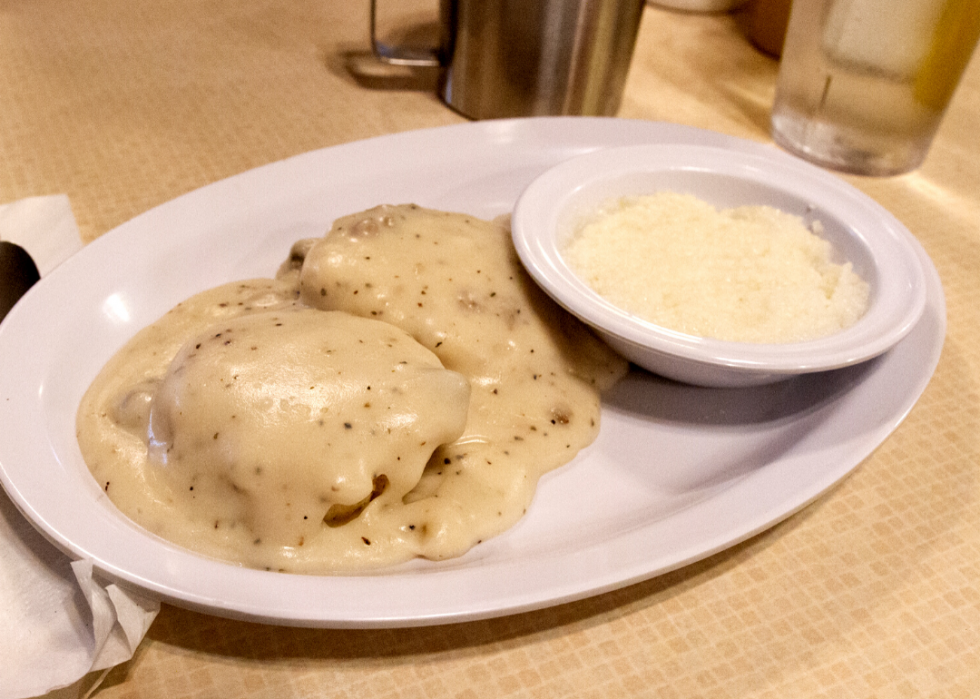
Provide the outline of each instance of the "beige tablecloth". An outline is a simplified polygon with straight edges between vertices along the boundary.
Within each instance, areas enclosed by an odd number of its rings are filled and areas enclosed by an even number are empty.
[[[101,698],[170,697],[610,697],[952,697],[980,697],[980,239],[980,58],[975,57],[924,166],[914,174],[888,179],[845,178],[892,211],[921,241],[939,270],[948,300],[948,337],[937,372],[925,394],[899,429],[841,485],[807,509],[758,537],[690,567],[593,599],[507,618],[434,628],[366,631],[302,630],[231,621],[165,606],[133,659],[112,671],[96,695]],[[0,203],[34,195],[67,193],[86,242],[159,203],[218,179],[304,151],[379,135],[464,121],[434,97],[434,75],[380,70],[367,58],[367,3],[326,0],[206,2],[199,0],[0,0]],[[684,123],[766,143],[777,64],[746,41],[737,15],[688,15],[648,7],[619,116]],[[394,33],[426,23],[433,9],[396,2],[386,25]]]

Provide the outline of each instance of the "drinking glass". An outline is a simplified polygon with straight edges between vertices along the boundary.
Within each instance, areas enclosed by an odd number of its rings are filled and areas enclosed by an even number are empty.
[[[794,0],[785,40],[771,119],[772,135],[777,144],[795,154],[828,168],[865,175],[892,175],[912,170],[921,164],[980,35],[980,0]]]

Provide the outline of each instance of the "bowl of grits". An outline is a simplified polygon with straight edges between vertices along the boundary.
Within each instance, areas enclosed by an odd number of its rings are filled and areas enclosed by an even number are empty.
[[[527,187],[514,208],[512,226],[515,248],[531,276],[554,300],[594,329],[609,345],[632,363],[669,379],[702,386],[733,387],[765,384],[801,374],[833,370],[865,362],[888,351],[913,328],[925,308],[925,276],[910,232],[886,210],[844,180],[783,154],[736,152],[698,145],[643,145],[597,150],[564,162],[542,174]]]

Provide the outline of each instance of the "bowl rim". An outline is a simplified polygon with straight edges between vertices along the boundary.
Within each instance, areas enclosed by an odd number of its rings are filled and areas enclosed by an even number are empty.
[[[742,152],[712,146],[657,144],[618,147],[592,151],[561,163],[538,176],[519,196],[512,215],[512,234],[516,250],[529,274],[557,303],[596,330],[657,353],[707,365],[757,373],[798,374],[851,366],[882,354],[906,336],[921,316],[926,302],[925,276],[910,233],[890,212],[850,184],[814,166],[774,151],[772,155]],[[785,197],[806,201],[819,220],[821,211],[843,223],[848,235],[867,250],[874,271],[868,311],[852,326],[831,335],[800,342],[773,344],[735,342],[694,336],[659,326],[620,309],[593,291],[566,263],[559,246],[562,218],[574,204],[594,190],[656,174],[667,177],[680,172],[689,178],[704,175],[729,177]]]

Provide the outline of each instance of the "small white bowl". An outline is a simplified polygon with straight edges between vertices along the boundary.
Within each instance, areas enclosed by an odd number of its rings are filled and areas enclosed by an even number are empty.
[[[645,145],[595,151],[560,164],[537,178],[518,199],[512,218],[513,238],[519,256],[532,277],[558,303],[592,327],[613,348],[635,364],[668,378],[702,386],[733,387],[763,384],[801,374],[829,370],[861,363],[888,351],[912,329],[923,312],[926,298],[925,277],[909,231],[881,206],[844,181],[813,166],[779,154],[754,153],[694,145]],[[591,289],[567,264],[561,253],[583,220],[603,203],[617,197],[650,194],[663,190],[689,193],[716,206],[769,205],[801,217],[807,225],[817,219],[823,226],[822,236],[832,242],[837,262],[849,261],[870,287],[869,309],[852,327],[819,339],[788,344],[757,344],[723,341],[684,334],[647,322],[611,304]]]

